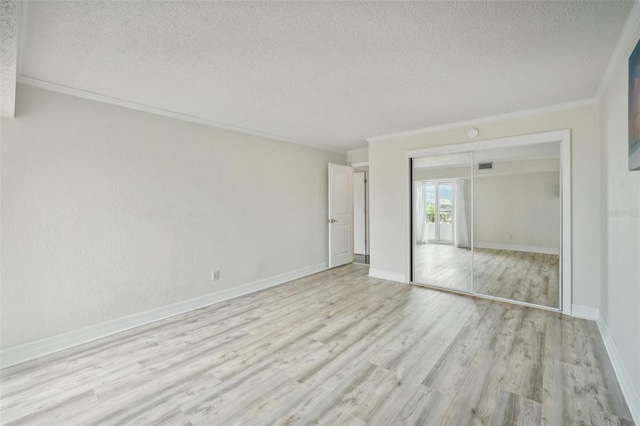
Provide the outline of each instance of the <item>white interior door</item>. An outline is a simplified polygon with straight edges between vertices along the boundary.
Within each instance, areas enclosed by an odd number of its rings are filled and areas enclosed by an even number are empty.
[[[351,167],[337,164],[329,164],[329,195],[328,199],[329,243],[329,267],[334,267],[353,262],[354,251],[353,246],[353,170]]]

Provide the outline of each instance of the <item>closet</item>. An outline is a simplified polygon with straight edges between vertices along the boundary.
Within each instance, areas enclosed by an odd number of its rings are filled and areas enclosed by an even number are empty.
[[[568,132],[551,132],[546,134],[420,150],[410,154],[411,184],[411,279],[414,284],[554,310],[563,310],[563,277],[563,253],[569,240],[563,233],[570,221],[569,211],[562,212],[570,205],[570,200],[562,200],[570,185],[567,164],[562,155],[568,155]]]

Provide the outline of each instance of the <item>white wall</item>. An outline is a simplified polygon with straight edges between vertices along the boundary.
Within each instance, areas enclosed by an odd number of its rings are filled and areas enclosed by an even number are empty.
[[[529,247],[533,252],[558,252],[561,232],[560,227],[560,218],[561,214],[559,193],[560,179],[559,172],[477,176],[474,181],[474,235],[474,243],[481,246],[488,244],[495,245]]]
[[[475,140],[484,140],[570,128],[572,133],[572,187],[573,261],[573,303],[588,306],[596,307],[600,305],[600,235],[597,229],[600,220],[598,110],[596,104],[490,121],[477,125],[481,135]],[[407,201],[405,197],[407,181],[406,170],[406,150],[469,142],[466,132],[469,126],[459,127],[398,136],[370,142],[369,149],[370,175],[370,193],[371,271],[381,271],[387,276],[404,276],[406,260],[409,255],[405,243]]]
[[[222,130],[54,93],[26,86],[18,86],[17,119],[2,119],[1,186],[1,274],[2,290],[1,313],[3,349],[302,268],[327,262],[327,162],[346,164],[346,155],[308,147]],[[221,270],[221,281],[211,282],[212,268]]]
[[[361,148],[363,149],[352,150],[347,152],[347,160],[349,165],[354,163],[369,162],[369,155],[368,148]]]
[[[612,78],[600,99],[600,115],[602,167],[604,202],[598,214],[602,220],[603,237],[600,249],[603,263],[601,298],[601,312],[608,325],[621,357],[637,390],[636,400],[640,401],[640,341],[640,171],[628,171],[628,135],[627,131],[628,103],[628,59],[640,36],[640,24],[635,22],[635,28],[616,63]]]

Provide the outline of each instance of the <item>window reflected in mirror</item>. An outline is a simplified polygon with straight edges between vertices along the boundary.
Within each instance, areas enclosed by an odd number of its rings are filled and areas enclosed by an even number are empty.
[[[413,164],[414,276],[415,282],[467,292],[471,291],[471,278],[472,264],[470,244],[471,174],[471,153],[462,153],[453,155],[437,156],[414,159]]]

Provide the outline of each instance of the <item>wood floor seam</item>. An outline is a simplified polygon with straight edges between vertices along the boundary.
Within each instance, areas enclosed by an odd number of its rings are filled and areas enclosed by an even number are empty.
[[[347,265],[144,326],[0,371],[0,413],[2,424],[62,426],[85,425],[224,425],[311,424],[334,425],[558,425],[563,424],[632,425],[631,416],[595,323],[546,311],[459,295],[367,277],[368,268]],[[515,277],[503,269],[495,278],[496,290]]]

